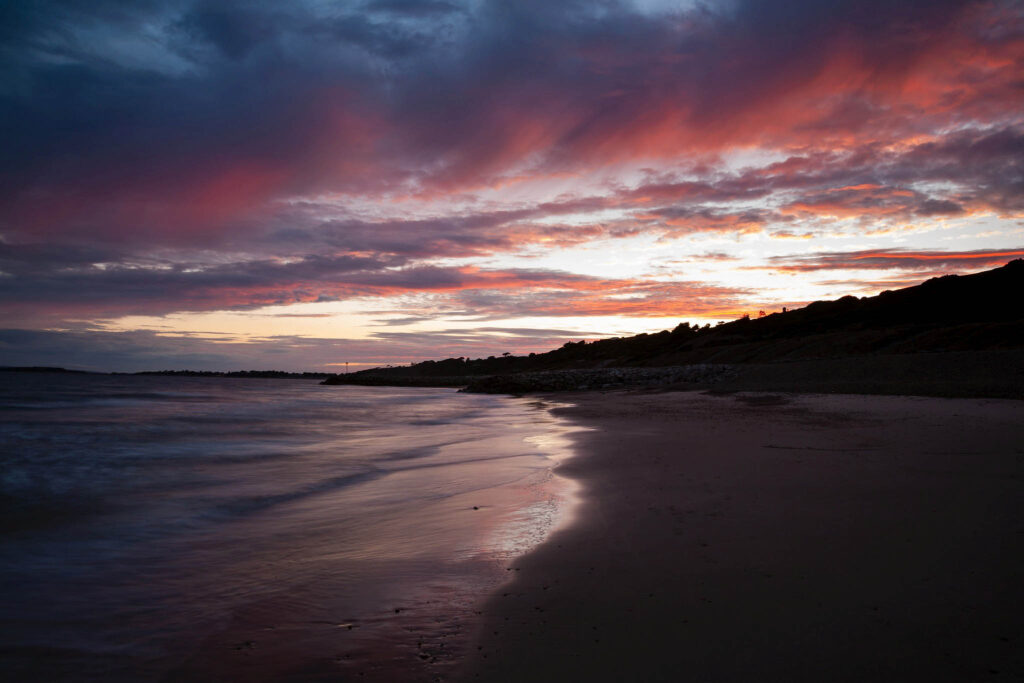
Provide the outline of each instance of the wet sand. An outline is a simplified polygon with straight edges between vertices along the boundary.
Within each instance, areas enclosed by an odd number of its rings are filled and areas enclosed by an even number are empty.
[[[1024,403],[1018,401],[806,394],[663,392],[608,392],[557,396],[577,404],[558,413],[594,430],[576,435],[579,454],[558,471],[581,482],[583,499],[573,523],[506,569],[511,579],[483,607],[483,626],[459,677],[472,681],[990,681],[1024,678],[1024,589],[1019,578],[1024,575]]]

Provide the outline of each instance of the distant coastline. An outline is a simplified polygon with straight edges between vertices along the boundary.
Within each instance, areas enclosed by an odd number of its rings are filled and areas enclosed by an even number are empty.
[[[81,370],[76,370],[60,367],[38,366],[0,366],[0,372],[13,372],[36,373],[63,373],[86,374],[104,374]]]
[[[59,373],[93,375],[108,375],[121,376],[125,375],[148,376],[207,377],[291,379],[312,379],[321,380],[331,377],[332,373],[318,372],[292,372],[269,370],[219,371],[174,370],[142,371],[133,373],[115,372],[101,372],[43,366],[0,366],[0,372],[47,373]]]

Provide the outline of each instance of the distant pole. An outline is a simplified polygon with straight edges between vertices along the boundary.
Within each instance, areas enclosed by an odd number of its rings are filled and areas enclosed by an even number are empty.
[[[349,370],[348,365],[349,367],[349,362],[346,361],[345,364],[345,370],[346,374],[347,374]]]

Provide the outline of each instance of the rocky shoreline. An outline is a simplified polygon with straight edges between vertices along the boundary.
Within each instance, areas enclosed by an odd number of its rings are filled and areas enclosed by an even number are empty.
[[[463,387],[479,377],[471,376],[399,376],[382,374],[378,375],[370,373],[336,374],[319,383],[323,385],[387,386],[422,387]]]
[[[461,391],[472,393],[508,393],[513,394],[537,392],[577,391],[686,384],[709,385],[733,376],[738,372],[735,366],[724,364],[693,364],[695,365],[660,367],[624,367],[614,368],[553,370],[490,376],[473,379]]]
[[[452,387],[468,393],[517,394],[652,388],[669,389],[712,390],[717,392],[760,391],[799,393],[828,393],[1024,399],[1024,349],[1000,349],[996,350],[902,354],[815,359],[765,363],[709,363],[653,367],[620,367],[557,369],[514,373],[424,377],[364,374],[338,375],[322,383],[388,386]]]

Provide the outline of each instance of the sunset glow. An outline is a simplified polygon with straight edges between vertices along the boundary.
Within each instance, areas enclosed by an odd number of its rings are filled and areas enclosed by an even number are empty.
[[[864,296],[943,274],[981,271],[1024,255],[1024,6],[1015,2],[724,2],[720,3],[374,0],[364,3],[209,3],[184,0],[133,4],[17,3],[1,11],[0,108],[4,124],[0,190],[0,365],[56,365],[102,370],[262,368],[333,371],[343,367],[545,351],[568,341],[653,332],[685,321],[707,323],[849,294]]]

